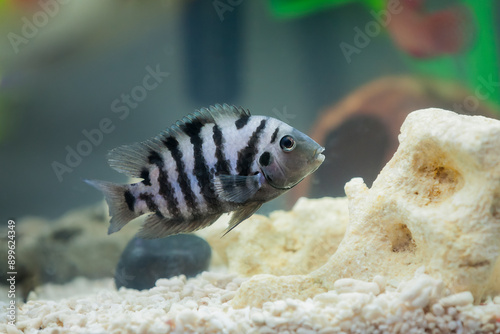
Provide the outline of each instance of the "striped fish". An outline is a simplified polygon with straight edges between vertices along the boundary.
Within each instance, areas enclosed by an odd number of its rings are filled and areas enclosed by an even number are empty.
[[[134,218],[149,214],[138,236],[144,238],[157,238],[180,233],[192,232],[210,225],[224,213],[233,212],[226,234],[258,210],[261,205],[287,191],[320,166],[324,159],[323,148],[306,135],[285,123],[271,117],[251,116],[249,110],[225,104],[202,109],[185,117],[153,139],[114,149],[108,154],[108,163],[114,169],[131,177],[143,178],[139,183],[120,185],[104,181],[89,180],[85,181],[103,192],[108,203],[111,219],[108,234],[116,232]]]

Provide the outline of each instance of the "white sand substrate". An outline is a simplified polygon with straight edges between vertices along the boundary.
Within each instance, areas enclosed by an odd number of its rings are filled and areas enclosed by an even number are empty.
[[[264,303],[262,307],[247,307],[235,310],[230,303],[239,287],[246,279],[228,273],[205,272],[195,278],[187,279],[183,276],[158,280],[154,288],[143,291],[122,288],[116,291],[112,279],[93,281],[79,278],[63,286],[45,285],[30,295],[28,302],[19,306],[16,327],[5,325],[5,318],[0,318],[0,333],[52,334],[64,333],[271,333],[500,333],[500,298],[489,299],[480,305],[472,305],[472,296],[468,291],[448,296],[443,283],[423,273],[417,274],[414,279],[399,285],[397,289],[386,288],[385,279],[379,276],[372,283],[348,279],[338,280],[335,285],[336,289],[303,301],[290,299]],[[4,300],[0,304],[3,311],[7,305]]]

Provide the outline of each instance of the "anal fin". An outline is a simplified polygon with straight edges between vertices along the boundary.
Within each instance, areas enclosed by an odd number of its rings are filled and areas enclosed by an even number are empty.
[[[138,238],[147,239],[152,239],[161,238],[181,233],[190,233],[210,225],[216,221],[222,214],[217,214],[200,217],[189,220],[184,220],[180,218],[163,217],[157,214],[151,214],[146,219],[141,229],[137,235]]]

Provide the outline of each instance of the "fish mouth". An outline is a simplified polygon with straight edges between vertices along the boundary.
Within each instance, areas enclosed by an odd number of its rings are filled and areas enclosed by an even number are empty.
[[[306,175],[309,175],[315,172],[321,165],[324,161],[325,160],[325,156],[321,153],[325,151],[325,148],[320,146],[320,147],[316,149],[311,159],[309,162],[313,167],[313,169],[309,171],[310,172]]]
[[[316,162],[320,164],[325,160],[325,156],[322,154],[325,150],[325,148],[323,147],[318,147],[320,148],[316,149],[311,160],[311,161]]]

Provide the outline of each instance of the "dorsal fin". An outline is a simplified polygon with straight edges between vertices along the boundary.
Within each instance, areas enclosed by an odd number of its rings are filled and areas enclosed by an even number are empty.
[[[108,164],[114,169],[131,177],[141,177],[142,170],[146,168],[149,163],[148,159],[150,155],[151,151],[161,152],[165,147],[161,141],[169,137],[178,137],[185,134],[183,129],[186,129],[186,125],[199,121],[202,125],[216,122],[218,119],[231,118],[236,119],[250,116],[250,111],[241,107],[231,106],[227,104],[217,104],[206,108],[202,108],[186,116],[167,129],[163,131],[157,136],[151,139],[138,143],[118,147],[112,150],[108,154]]]
[[[241,107],[237,107],[233,105],[223,104],[224,105],[216,104],[207,108],[202,108],[194,113],[195,116],[197,113],[201,116],[201,120],[205,119],[210,120],[205,123],[210,123],[216,120],[223,118],[231,118],[238,119],[238,118],[251,116],[250,111]],[[181,120],[184,121],[190,114]]]

